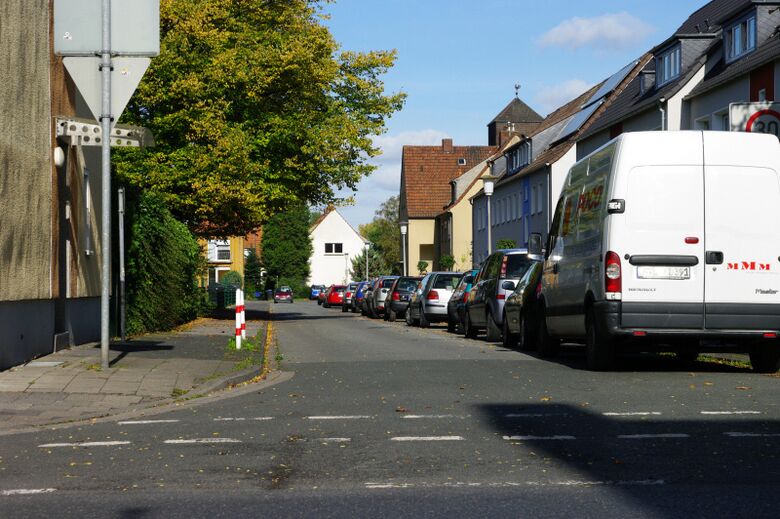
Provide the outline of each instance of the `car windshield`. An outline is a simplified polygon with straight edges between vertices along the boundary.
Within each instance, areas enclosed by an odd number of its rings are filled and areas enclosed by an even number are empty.
[[[506,275],[502,278],[514,279],[522,277],[530,266],[535,262],[524,254],[515,254],[507,256]]]
[[[391,288],[393,284],[395,281],[395,279],[386,279],[382,281],[382,283],[381,287],[384,288]]]
[[[418,282],[417,280],[409,279],[400,279],[397,285],[396,290],[401,291],[413,291],[416,289]]]
[[[291,291],[288,289],[279,289],[278,292],[280,294],[289,294]]]
[[[456,286],[458,282],[463,276],[460,274],[448,274],[446,275],[438,275],[435,281],[433,288],[438,289],[448,289],[450,290]]]
[[[341,288],[337,288],[336,290],[339,294],[343,294],[344,293],[346,289],[343,287],[339,287]]]

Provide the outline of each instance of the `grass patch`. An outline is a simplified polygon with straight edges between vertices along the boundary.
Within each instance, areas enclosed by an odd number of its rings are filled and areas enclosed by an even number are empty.
[[[97,363],[88,363],[84,362],[84,366],[86,370],[93,371],[98,371],[96,372],[102,371],[102,367],[101,364]]]
[[[172,391],[171,396],[174,398],[178,398],[186,394],[187,392],[188,391],[180,388],[174,388]]]
[[[749,362],[739,360],[722,358],[720,357],[713,357],[705,355],[699,355],[696,361],[700,362],[728,366],[743,369],[751,369],[752,367]]]

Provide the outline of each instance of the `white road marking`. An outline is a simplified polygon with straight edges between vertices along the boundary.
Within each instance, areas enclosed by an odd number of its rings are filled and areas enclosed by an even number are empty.
[[[387,482],[387,483],[367,482],[363,484],[366,489],[375,489],[379,490],[388,489],[433,488],[453,488],[475,487],[498,488],[515,488],[523,486],[545,487],[576,486],[654,486],[666,484],[664,480],[637,480],[615,481],[588,481],[567,480],[563,481],[537,481],[515,482],[490,482],[486,483],[470,482],[455,482],[433,483],[424,482],[418,483]]]
[[[509,441],[525,441],[548,440],[552,440],[556,441],[563,440],[575,440],[576,437],[568,435],[541,436],[527,435],[519,436],[517,435],[515,436],[503,436],[503,439]]]
[[[240,418],[225,417],[222,417],[218,418],[214,418],[213,421],[244,421],[247,419],[242,417]]]
[[[416,441],[462,441],[465,439],[460,436],[404,436],[400,437],[392,437],[391,441],[403,442]]]
[[[606,412],[602,414],[605,416],[661,416],[662,412],[651,412]]]
[[[196,438],[192,439],[183,439],[165,440],[164,443],[167,444],[210,444],[233,443],[242,443],[241,440],[230,438]]]
[[[141,425],[152,424],[173,423],[177,423],[181,420],[175,419],[164,419],[162,420],[142,420],[120,421],[116,423],[119,425]]]
[[[312,416],[306,417],[306,419],[313,420],[349,420],[372,419],[374,416],[362,415],[345,415],[343,416]]]
[[[666,439],[685,438],[689,438],[690,435],[682,433],[666,433],[664,434],[646,434],[624,435],[618,435],[617,438],[622,439]]]
[[[724,435],[735,438],[746,437],[744,438],[767,437],[780,437],[780,433],[756,433],[734,432],[725,432]]]
[[[48,448],[71,447],[89,447],[112,446],[116,446],[127,445],[131,443],[130,441],[99,441],[97,442],[82,442],[60,443],[56,443],[44,444],[37,446],[40,448]]]
[[[759,411],[701,411],[700,414],[705,415],[759,415],[763,413]]]
[[[54,492],[58,489],[52,488],[43,488],[41,489],[16,489],[6,490],[0,491],[0,496],[26,495],[30,495],[50,493]]]
[[[274,419],[274,417],[255,417],[251,419],[254,421],[269,421]]]
[[[402,418],[405,419],[436,419],[457,418],[463,418],[465,417],[448,414],[442,415],[403,415]]]
[[[317,440],[319,441],[329,443],[344,443],[351,442],[351,438],[341,438],[335,437],[333,438],[321,438]]]

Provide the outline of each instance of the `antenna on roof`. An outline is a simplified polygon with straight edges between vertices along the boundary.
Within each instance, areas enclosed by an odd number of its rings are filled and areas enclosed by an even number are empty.
[[[519,92],[521,88],[521,84],[517,83],[514,85],[515,91],[515,97],[518,98],[519,98]]]

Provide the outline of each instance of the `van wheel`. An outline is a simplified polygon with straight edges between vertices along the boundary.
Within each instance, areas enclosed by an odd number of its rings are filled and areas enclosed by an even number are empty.
[[[770,345],[766,344],[752,346],[749,355],[753,372],[762,373],[776,373],[780,367],[780,345],[776,344]]]
[[[395,322],[397,318],[397,316],[396,312],[392,309],[388,309],[386,312],[386,320],[390,322]]]
[[[447,331],[450,333],[455,333],[457,329],[457,323],[449,316],[448,315],[447,326]]]
[[[424,310],[421,305],[420,309],[419,324],[420,328],[428,328],[430,327],[430,323],[426,317],[424,313]]]
[[[513,349],[518,348],[519,338],[518,334],[514,334],[510,333],[509,328],[508,319],[506,315],[504,315],[503,326],[502,339],[502,343],[504,347],[509,349]]]
[[[494,320],[490,311],[486,315],[486,340],[489,342],[497,342],[501,341],[502,335],[501,329],[497,325]]]
[[[587,313],[586,332],[586,341],[587,363],[588,368],[595,371],[603,371],[611,368],[614,361],[614,340],[599,330],[596,321],[594,312],[591,308]]]
[[[464,327],[464,334],[466,338],[472,339],[476,339],[478,331],[473,325],[468,311],[467,311],[465,316]]]
[[[536,342],[538,354],[542,357],[547,358],[552,358],[557,356],[560,351],[560,341],[550,336],[547,329],[545,312],[543,308],[542,308]]]

